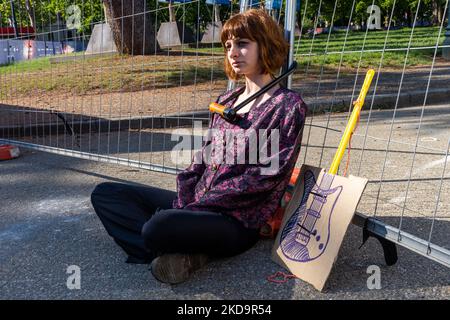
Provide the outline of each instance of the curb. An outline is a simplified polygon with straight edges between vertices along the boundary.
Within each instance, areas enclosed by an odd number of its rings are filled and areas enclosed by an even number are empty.
[[[156,129],[188,127],[193,126],[194,121],[202,121],[202,125],[207,125],[209,121],[209,111],[195,111],[178,114],[173,114],[166,116],[148,117],[144,118],[136,117],[124,119],[110,119],[112,120],[101,119],[93,121],[84,121],[68,122],[76,134],[82,134],[92,132],[100,132],[119,131],[131,129],[138,130],[141,128],[151,128]],[[398,97],[397,108],[403,108],[423,105],[425,95],[425,91],[413,91],[400,94],[397,98],[397,94],[382,94],[376,95],[373,104],[373,109],[394,109]],[[0,127],[0,138],[9,138],[18,136],[52,134],[67,132],[63,121],[57,123],[40,124],[22,127],[17,126],[13,127]],[[325,112],[329,112],[331,107],[331,112],[343,112],[348,110],[351,105],[351,95],[343,98],[333,100],[311,101],[306,100],[308,107],[308,114]],[[428,90],[426,104],[445,104],[450,103],[450,88]],[[368,110],[372,102],[373,95],[368,95],[365,100],[365,110]]]
[[[417,90],[418,91],[411,91],[407,93],[401,93],[400,95],[394,94],[377,94],[374,100],[372,95],[367,95],[365,99],[365,110],[369,109],[373,99],[373,109],[394,109],[398,98],[397,108],[404,108],[424,105],[423,104],[425,97],[425,92]],[[348,96],[343,99],[327,100],[323,100],[319,102],[313,101],[311,102],[305,101],[309,107],[309,112],[320,112],[329,111],[330,107],[332,107],[332,112],[347,111],[351,105],[352,101],[351,96]],[[450,89],[445,88],[443,89],[437,89],[429,90],[426,101],[426,105],[439,104],[445,104],[450,103]],[[356,100],[357,96],[353,98]]]
[[[203,125],[207,124],[209,120],[209,114],[202,111],[200,112],[186,113],[184,114],[153,117],[148,117],[144,118],[136,117],[124,119],[102,119],[87,121],[73,121],[67,120],[67,122],[73,130],[75,134],[82,134],[92,132],[109,132],[127,130],[131,129],[138,130],[141,128],[146,128],[161,129],[185,127],[192,126],[194,121],[202,121]],[[59,121],[58,123],[39,124],[35,125],[22,127],[18,126],[12,127],[0,127],[0,138],[7,138],[25,136],[60,134],[67,133],[67,129],[63,122]]]

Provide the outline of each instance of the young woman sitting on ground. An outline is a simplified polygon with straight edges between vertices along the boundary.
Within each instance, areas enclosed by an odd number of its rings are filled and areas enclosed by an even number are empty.
[[[239,111],[237,121],[233,123],[228,122],[217,114],[213,114],[208,127],[223,135],[227,131],[243,130],[269,133],[277,131],[278,151],[269,157],[271,163],[241,163],[224,161],[216,163],[207,152],[209,144],[205,143],[200,151],[196,153],[190,166],[177,175],[177,192],[165,190],[151,186],[145,187],[128,184],[106,182],[96,186],[91,198],[94,209],[109,234],[127,254],[129,263],[151,263],[151,271],[155,278],[162,282],[174,284],[187,280],[193,272],[212,259],[238,255],[253,247],[259,239],[259,230],[274,214],[288,183],[299,153],[306,111],[306,106],[299,94],[280,85],[277,85]],[[217,103],[221,103],[232,95],[237,95],[224,106],[232,108],[268,84],[280,70],[288,54],[288,45],[279,26],[263,9],[253,9],[233,16],[224,24],[221,37],[225,52],[225,72],[231,80],[243,79],[245,84],[218,97]],[[245,144],[238,146],[247,152],[251,151],[250,139],[245,139]],[[216,134],[210,143],[221,144],[226,150],[227,141],[221,142]],[[240,158],[235,153],[231,158]]]

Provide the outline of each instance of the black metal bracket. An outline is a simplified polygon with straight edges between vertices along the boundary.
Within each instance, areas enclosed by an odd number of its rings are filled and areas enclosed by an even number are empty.
[[[363,242],[359,248],[360,249],[366,242],[370,237],[376,238],[380,243],[383,249],[384,255],[385,260],[387,265],[390,266],[394,265],[398,260],[396,244],[377,234],[372,231],[368,229],[369,218],[366,218],[362,227],[363,231]]]

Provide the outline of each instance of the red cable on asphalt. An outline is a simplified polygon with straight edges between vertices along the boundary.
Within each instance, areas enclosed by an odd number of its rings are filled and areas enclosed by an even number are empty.
[[[298,277],[292,274],[287,274],[281,271],[279,271],[267,277],[267,279],[269,282],[278,283],[285,283],[290,279],[294,278],[298,278]],[[277,280],[276,278],[280,276],[284,277],[283,278],[282,280]]]

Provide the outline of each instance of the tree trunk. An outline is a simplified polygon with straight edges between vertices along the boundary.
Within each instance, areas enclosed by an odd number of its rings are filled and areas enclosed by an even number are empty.
[[[445,19],[444,13],[445,14],[443,11],[444,11],[444,7],[440,4],[438,4],[438,17],[439,25],[441,25],[442,21],[442,19]]]
[[[298,10],[300,11],[297,11],[297,15],[296,19],[297,18],[296,20],[298,25],[299,30],[302,30],[304,32],[302,29],[302,10]],[[301,38],[301,35],[300,36]]]
[[[31,27],[35,28],[34,13],[34,9],[30,2],[30,0],[25,0],[25,5],[29,20],[30,20]]]
[[[102,0],[105,8],[105,16],[112,30],[114,41],[119,52],[124,54],[139,55],[150,55],[161,50],[157,42],[151,16],[148,12],[144,14],[147,10],[145,0]]]
[[[169,17],[169,22],[174,22],[176,21],[175,14],[175,10],[174,10],[172,2],[170,2],[168,3]]]
[[[432,21],[431,21],[433,25],[440,25],[442,17],[441,12],[441,7],[437,0],[433,0],[432,3]]]
[[[214,5],[214,21],[215,23],[220,22],[220,5]]]

